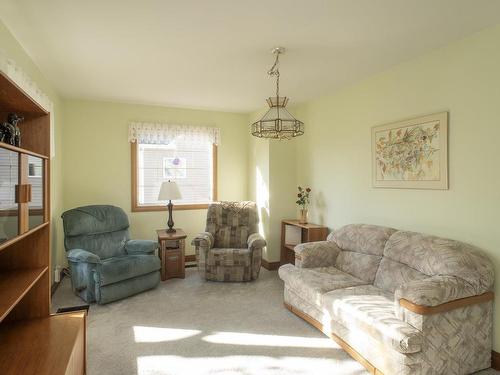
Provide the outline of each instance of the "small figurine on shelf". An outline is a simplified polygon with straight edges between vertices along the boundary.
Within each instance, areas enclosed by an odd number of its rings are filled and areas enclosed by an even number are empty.
[[[3,123],[0,123],[0,142],[5,142],[6,134],[7,134],[7,130]]]
[[[17,124],[25,119],[15,113],[10,113],[7,118],[7,122],[0,124],[0,141],[7,143],[14,146],[21,147],[21,135],[20,130]]]

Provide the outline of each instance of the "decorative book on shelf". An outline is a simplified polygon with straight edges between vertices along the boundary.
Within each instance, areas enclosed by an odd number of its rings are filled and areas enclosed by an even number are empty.
[[[57,314],[50,314],[51,261],[50,256],[51,229],[50,216],[50,115],[9,78],[0,72],[0,121],[5,121],[10,113],[15,113],[25,119],[19,126],[21,134],[21,148],[0,141],[0,241],[0,374],[32,374],[43,375],[74,374],[83,375],[86,371],[86,311]]]
[[[297,244],[302,243],[326,240],[328,233],[328,227],[310,223],[302,224],[297,220],[293,220],[282,220],[281,241],[281,245],[280,264],[282,265],[288,263],[295,264],[295,254],[293,249]]]

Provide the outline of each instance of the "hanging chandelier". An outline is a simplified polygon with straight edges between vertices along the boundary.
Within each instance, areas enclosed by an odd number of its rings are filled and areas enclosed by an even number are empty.
[[[270,108],[262,118],[251,125],[251,134],[256,137],[262,138],[279,139],[290,139],[304,134],[304,123],[296,119],[290,114],[286,108],[288,101],[288,97],[279,97],[279,82],[280,78],[279,65],[279,56],[285,52],[285,48],[281,47],[272,48],[272,53],[276,55],[274,64],[268,72],[268,75],[276,77],[276,97],[269,97],[266,101]]]

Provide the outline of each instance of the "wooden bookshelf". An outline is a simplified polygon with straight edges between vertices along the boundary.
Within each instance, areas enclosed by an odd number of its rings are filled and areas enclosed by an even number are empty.
[[[0,170],[3,174],[0,197],[0,374],[32,374],[43,375],[74,374],[84,375],[86,371],[85,358],[86,312],[50,315],[50,274],[51,270],[50,247],[51,240],[50,207],[50,115],[8,78],[0,73],[0,121],[6,121],[8,113],[17,113],[25,118],[19,126],[21,133],[21,148],[0,142]],[[39,169],[41,176],[34,176],[30,169]],[[37,184],[37,196],[33,194],[32,184]]]
[[[280,263],[281,265],[289,263],[295,264],[295,254],[294,249],[297,244],[301,243],[319,241],[325,240],[328,234],[328,227],[310,223],[301,223],[297,220],[289,219],[291,220],[282,220],[281,237],[281,244]],[[290,227],[297,232],[297,240],[290,244],[286,235],[287,227]]]
[[[85,312],[57,314],[42,318],[33,319],[23,322],[17,322],[0,328],[0,354],[0,374],[84,374],[85,362],[85,344],[86,340],[85,325],[86,316]]]

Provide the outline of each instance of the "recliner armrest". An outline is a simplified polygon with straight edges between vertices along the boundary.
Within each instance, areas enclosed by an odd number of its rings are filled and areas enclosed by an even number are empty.
[[[139,254],[150,254],[154,252],[158,247],[158,242],[150,240],[130,240],[126,242],[125,247],[126,253],[130,255]]]
[[[338,255],[342,250],[332,241],[319,241],[313,242],[299,244],[294,248],[295,256],[295,266],[302,268],[310,268],[334,266]]]
[[[267,244],[267,243],[263,237],[258,233],[252,233],[254,234],[250,234],[247,240],[247,244],[249,249],[260,249],[264,248]]]
[[[70,261],[78,263],[82,262],[87,263],[99,264],[101,261],[99,256],[86,250],[80,249],[72,249],[67,252],[67,259]]]
[[[214,243],[214,239],[212,234],[209,232],[203,232],[201,233],[200,233],[193,239],[191,243],[193,246],[197,246],[204,247],[208,249],[212,248]]]

